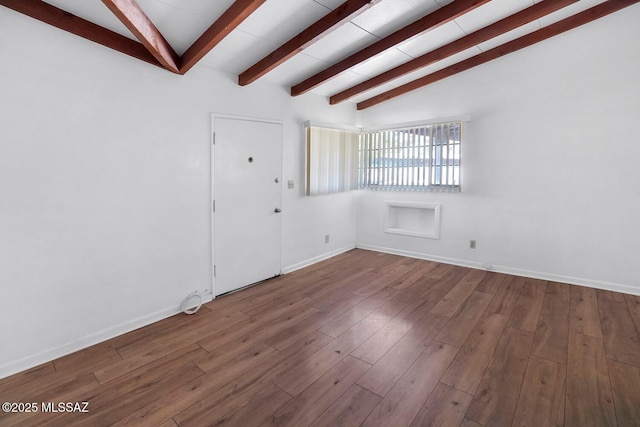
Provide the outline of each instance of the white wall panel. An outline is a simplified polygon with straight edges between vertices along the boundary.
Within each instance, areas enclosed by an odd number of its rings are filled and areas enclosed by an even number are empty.
[[[640,52],[630,41],[640,39],[640,7],[636,5],[575,30],[359,113],[359,124],[364,126],[470,114],[472,119],[465,129],[462,156],[462,194],[358,192],[357,245],[374,248],[510,272],[640,294],[640,271],[638,243],[640,239],[640,198],[639,139],[640,84],[636,75],[640,65]],[[387,200],[442,204],[440,241],[383,233],[383,215]],[[471,239],[477,240],[477,250],[468,248]]]
[[[291,99],[286,88],[260,82],[242,88],[236,84],[236,77],[202,66],[181,77],[0,7],[0,24],[6,37],[0,38],[0,55],[11,60],[0,69],[0,320],[0,377],[34,365],[178,312],[180,303],[192,290],[211,288],[210,229],[210,112],[283,120],[284,129],[283,265],[286,269],[355,245],[354,198],[350,193],[327,198],[304,198],[304,121],[310,119],[327,122],[352,123],[356,119],[353,105],[330,108],[325,99],[312,95]],[[286,189],[287,180],[294,180],[296,189]],[[324,244],[324,234],[331,234],[330,244]]]

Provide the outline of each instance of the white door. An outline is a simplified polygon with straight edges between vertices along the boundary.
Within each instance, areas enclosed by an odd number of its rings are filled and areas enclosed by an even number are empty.
[[[215,295],[220,295],[281,274],[281,251],[282,237],[281,233],[282,169],[282,123],[214,116],[213,175],[213,197],[215,206],[213,216],[214,283]]]

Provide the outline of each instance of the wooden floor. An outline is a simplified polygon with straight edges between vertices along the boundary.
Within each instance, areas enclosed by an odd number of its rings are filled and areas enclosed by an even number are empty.
[[[0,381],[0,400],[10,402],[88,402],[88,413],[0,413],[0,425],[45,425],[254,426],[523,426],[640,426],[640,297],[459,267],[361,250],[353,251],[211,302],[194,316],[178,315]]]

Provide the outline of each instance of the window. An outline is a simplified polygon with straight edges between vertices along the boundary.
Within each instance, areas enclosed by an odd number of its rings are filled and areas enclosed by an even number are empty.
[[[460,191],[460,160],[462,123],[458,121],[398,129],[393,129],[361,132],[359,136],[359,153],[358,176],[359,188],[368,189],[423,191],[444,191],[455,192]]]
[[[411,191],[437,191],[460,192],[460,168],[462,121],[458,119],[442,123],[399,126],[395,128],[381,129],[335,128],[323,125],[306,123],[306,195],[323,194],[361,189],[369,189]]]

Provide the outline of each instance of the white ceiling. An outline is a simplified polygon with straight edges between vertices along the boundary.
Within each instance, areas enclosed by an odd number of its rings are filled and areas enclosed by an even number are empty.
[[[383,0],[378,3],[291,59],[265,75],[263,79],[286,86],[291,86],[414,21],[451,2],[446,0]],[[342,3],[345,0],[267,0],[195,66],[207,66],[239,74]],[[316,88],[312,92],[325,96],[331,95],[488,25],[543,0],[493,0],[455,20],[404,42],[361,64]],[[140,6],[155,24],[178,54],[182,54],[233,2],[232,0],[137,0]],[[571,6],[413,73],[357,96],[349,101],[360,101],[387,90],[497,46],[600,3],[606,0],[581,0]],[[100,0],[44,0],[48,3],[128,37],[136,39]]]

